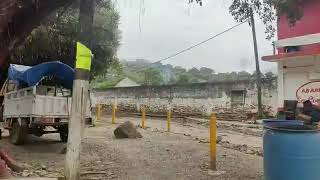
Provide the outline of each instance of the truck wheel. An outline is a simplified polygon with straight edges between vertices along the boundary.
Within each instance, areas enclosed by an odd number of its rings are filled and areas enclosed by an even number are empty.
[[[59,134],[60,132],[60,138],[62,142],[67,142],[68,138],[68,128],[61,128]]]
[[[21,126],[17,121],[13,123],[12,128],[9,132],[10,134],[10,140],[12,144],[18,145],[22,145],[25,141],[27,134],[27,125],[25,121],[21,121]]]

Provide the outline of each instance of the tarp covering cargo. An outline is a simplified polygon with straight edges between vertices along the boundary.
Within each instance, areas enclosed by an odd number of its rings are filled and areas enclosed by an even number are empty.
[[[53,77],[58,80],[65,88],[67,88],[71,89],[73,84],[74,73],[74,69],[67,65],[58,61],[54,61],[52,62],[48,62],[44,63],[34,66],[25,66],[21,65],[11,64],[8,70],[8,79],[10,80],[14,80],[18,85],[22,85],[33,86],[39,82],[45,77],[49,77],[47,76]]]

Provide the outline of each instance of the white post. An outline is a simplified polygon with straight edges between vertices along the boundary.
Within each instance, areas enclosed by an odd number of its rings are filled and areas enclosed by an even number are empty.
[[[73,84],[72,101],[71,113],[69,121],[69,126],[68,139],[66,159],[65,166],[65,178],[68,180],[80,180],[80,156],[82,135],[84,130],[85,120],[85,115],[87,107],[87,102],[89,95],[89,80],[91,67],[92,55],[91,47],[92,47],[93,24],[93,20],[95,5],[95,0],[80,0],[80,4],[79,23],[80,24],[79,35],[77,44],[77,48],[74,80]]]
[[[278,95],[278,107],[282,107],[281,108],[285,105],[283,104],[284,102],[284,75],[283,64],[282,62],[278,62],[277,64],[278,72],[277,80],[278,88],[277,87]]]

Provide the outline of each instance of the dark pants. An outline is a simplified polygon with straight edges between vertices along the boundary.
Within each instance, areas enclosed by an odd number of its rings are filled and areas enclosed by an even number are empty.
[[[316,109],[313,109],[310,114],[311,118],[311,123],[316,123],[320,121],[320,110]]]

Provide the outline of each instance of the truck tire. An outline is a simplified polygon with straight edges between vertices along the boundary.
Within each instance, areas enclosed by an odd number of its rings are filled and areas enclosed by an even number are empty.
[[[11,143],[16,145],[20,145],[24,144],[24,143],[26,139],[28,127],[26,122],[22,120],[21,122],[21,126],[17,121],[14,122],[10,131],[9,130],[10,135],[10,139]]]
[[[68,127],[64,127],[59,130],[60,136],[60,138],[62,142],[67,142],[68,140]]]

